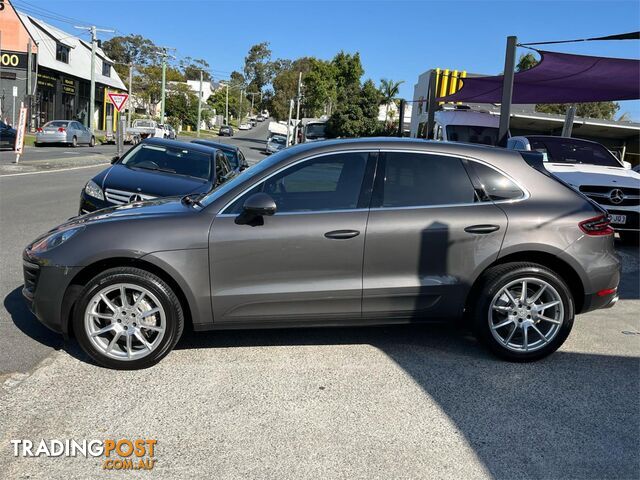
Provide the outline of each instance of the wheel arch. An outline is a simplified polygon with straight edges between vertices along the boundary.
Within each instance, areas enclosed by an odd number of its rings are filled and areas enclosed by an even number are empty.
[[[138,258],[116,257],[97,261],[85,267],[77,273],[69,284],[64,294],[61,309],[62,331],[67,339],[74,336],[71,318],[74,306],[81,292],[86,284],[93,278],[102,272],[111,268],[124,267],[136,267],[154,274],[164,281],[174,292],[179,300],[184,314],[185,324],[193,325],[193,317],[191,307],[186,295],[179,283],[166,271],[154,263]]]
[[[483,276],[489,269],[502,264],[517,262],[536,263],[548,268],[558,274],[566,283],[572,295],[574,302],[576,314],[581,312],[584,306],[585,298],[585,288],[581,277],[577,270],[566,261],[558,256],[548,252],[540,250],[519,251],[510,253],[499,258],[484,268],[475,279],[469,292],[464,310],[468,312],[480,287]]]

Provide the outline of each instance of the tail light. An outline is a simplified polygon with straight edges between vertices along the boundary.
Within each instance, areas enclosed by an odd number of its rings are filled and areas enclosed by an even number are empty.
[[[58,132],[63,133],[66,131],[64,127],[59,127],[58,130]]]
[[[602,215],[582,221],[578,224],[581,231],[588,235],[593,236],[603,236],[610,235],[614,234],[614,229],[610,225],[610,219],[608,215]]]
[[[43,129],[41,128],[36,128],[36,132],[42,133],[43,131]]]

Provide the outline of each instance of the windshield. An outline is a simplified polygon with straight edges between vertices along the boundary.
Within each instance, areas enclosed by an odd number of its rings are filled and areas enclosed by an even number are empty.
[[[542,153],[544,161],[556,163],[581,164],[587,164],[611,167],[622,167],[617,160],[605,147],[598,143],[584,142],[575,139],[559,137],[542,138],[530,137],[531,150]]]
[[[285,145],[286,144],[286,140],[285,137],[279,136],[273,136],[268,140],[272,143],[273,143],[281,145]]]
[[[207,180],[211,179],[211,159],[209,155],[187,149],[145,144],[141,144],[129,152],[120,163],[128,168],[150,170],[174,174]]]
[[[317,138],[325,138],[326,124],[324,123],[310,123],[306,125],[305,134],[306,138],[312,139]]]
[[[495,127],[464,125],[446,125],[447,139],[449,141],[479,144],[490,145],[494,146],[497,145],[499,129]]]
[[[287,150],[282,150],[263,160],[249,169],[245,170],[230,180],[209,192],[200,202],[202,205],[207,206],[211,203],[247,180],[260,175],[264,171],[281,161],[282,157],[290,154]]]
[[[61,128],[59,127],[65,128],[68,126],[69,122],[65,121],[53,121],[46,123],[43,127],[43,128],[50,127]]]

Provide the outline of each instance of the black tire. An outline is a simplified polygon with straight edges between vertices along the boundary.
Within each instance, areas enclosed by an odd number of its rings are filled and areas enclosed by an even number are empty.
[[[96,141],[95,137],[92,136],[90,141],[89,144],[90,147],[95,147],[96,143]]]
[[[117,267],[102,272],[88,282],[80,295],[73,312],[73,330],[81,347],[95,362],[104,367],[121,370],[131,370],[147,368],[156,364],[172,350],[181,336],[184,328],[184,317],[181,305],[177,297],[170,287],[161,279],[148,271],[131,267]],[[139,359],[129,360],[118,360],[107,356],[96,348],[89,339],[84,324],[84,315],[88,304],[93,296],[100,290],[110,285],[119,283],[127,283],[141,286],[153,293],[161,303],[166,315],[166,328],[164,336],[156,348],[148,355]]]
[[[564,343],[572,329],[575,315],[574,299],[564,280],[553,271],[541,265],[533,263],[516,262],[499,265],[490,269],[479,279],[475,293],[470,303],[472,306],[470,319],[475,336],[495,354],[504,359],[517,362],[527,362],[539,360],[553,353]],[[559,295],[564,311],[562,322],[557,332],[550,342],[539,349],[531,352],[517,351],[509,349],[495,338],[490,327],[489,312],[494,296],[506,285],[520,278],[526,277],[540,279],[552,286]]]
[[[632,245],[640,245],[640,232],[636,231],[619,231],[620,238],[623,244]]]
[[[37,147],[42,147],[42,144],[38,142],[34,142],[34,147],[39,148]]]
[[[71,145],[74,149],[75,148],[78,146],[77,137],[74,136],[72,139]]]

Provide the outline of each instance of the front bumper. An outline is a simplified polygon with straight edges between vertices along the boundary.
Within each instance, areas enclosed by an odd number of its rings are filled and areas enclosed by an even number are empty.
[[[82,267],[65,267],[48,265],[46,261],[30,254],[28,250],[24,250],[23,257],[24,286],[22,292],[29,308],[41,323],[52,330],[67,337],[69,332],[69,318],[71,303],[66,295],[70,284],[73,279],[80,271]]]
[[[81,194],[80,202],[79,207],[79,213],[80,215],[93,212],[100,209],[112,207],[116,205],[109,202],[105,200],[101,200],[97,198],[87,195],[84,189]]]

